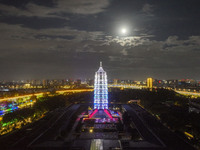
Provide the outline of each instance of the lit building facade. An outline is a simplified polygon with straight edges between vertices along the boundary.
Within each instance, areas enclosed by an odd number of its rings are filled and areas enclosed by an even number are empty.
[[[149,88],[153,88],[153,79],[151,78],[147,78],[147,87]]]
[[[107,79],[107,75],[105,71],[104,71],[102,66],[102,62],[100,62],[100,66],[98,70],[95,74],[94,89],[94,109],[108,109],[108,92]]]

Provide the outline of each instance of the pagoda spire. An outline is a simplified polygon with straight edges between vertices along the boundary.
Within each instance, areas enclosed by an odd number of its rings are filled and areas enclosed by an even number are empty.
[[[102,66],[102,62],[100,62],[100,66],[98,70],[95,74],[94,87],[94,109],[108,109],[108,90],[107,79],[107,75],[105,71],[103,70]]]

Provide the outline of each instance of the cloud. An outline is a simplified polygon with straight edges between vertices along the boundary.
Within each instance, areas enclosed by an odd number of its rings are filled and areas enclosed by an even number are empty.
[[[169,36],[166,41],[166,44],[177,44],[178,38],[178,36]]]
[[[99,13],[105,11],[105,8],[108,7],[109,3],[109,1],[107,0],[100,0],[102,1],[94,0],[66,0],[68,1],[64,0],[59,0],[57,4],[57,8],[58,6],[62,11],[71,12],[69,13],[86,14],[94,14]]]
[[[200,45],[200,36],[191,36],[184,40],[179,40],[178,36],[169,36],[166,40],[162,41],[152,40],[153,35],[144,35],[146,36],[140,35],[142,36],[136,36],[122,37],[118,37],[106,36],[105,43],[103,44],[107,45],[118,44],[122,47],[122,49],[121,53],[125,55],[129,54],[127,50],[131,48],[146,47],[145,50],[146,51],[156,51],[154,50],[163,51],[171,51],[175,52],[176,51],[178,52],[183,51],[181,52],[188,51],[192,51],[193,49],[197,49]]]
[[[200,36],[190,36],[193,35],[198,35],[196,16],[195,15],[199,13],[191,13],[188,18],[184,16],[178,11],[170,14],[169,9],[173,6],[165,2],[159,2],[153,5],[140,0],[131,2],[128,8],[124,1],[96,0],[54,0],[49,4],[45,4],[46,1],[41,4],[30,1],[26,3],[21,8],[20,2],[15,5],[9,5],[0,4],[1,21],[0,26],[1,33],[0,40],[0,68],[5,71],[4,75],[0,75],[1,77],[18,72],[19,76],[23,72],[27,70],[34,74],[35,70],[39,72],[46,70],[50,72],[53,68],[54,76],[59,75],[59,71],[67,75],[68,72],[81,73],[78,71],[82,70],[81,77],[86,72],[90,75],[94,68],[98,67],[98,61],[102,60],[109,70],[115,70],[116,75],[120,75],[132,78],[137,73],[139,77],[143,74],[155,75],[161,73],[164,77],[168,71],[175,74],[188,73],[193,74],[195,70],[198,77],[199,69],[200,43]],[[115,31],[114,26],[125,22],[130,32],[127,36],[114,36]],[[184,20],[176,19],[182,16]],[[188,22],[183,21],[188,19]],[[181,73],[180,68],[183,70]],[[172,14],[176,16],[170,16]]]
[[[183,52],[193,52],[191,51],[199,49],[200,50],[199,48],[200,44],[200,36],[190,36],[188,39],[184,40],[180,40],[179,41],[178,36],[169,36],[163,44],[163,48],[162,49],[166,51],[170,51]]]
[[[187,38],[189,39],[181,40],[177,36],[169,36],[166,40],[162,41],[153,40],[146,38],[137,38],[139,44],[135,44],[133,37],[132,40],[128,42],[125,40],[122,42],[118,42],[122,40],[114,40],[110,37],[107,38],[112,42],[106,46],[113,46],[114,43],[119,45],[114,54],[110,52],[108,57],[111,64],[116,63],[120,69],[132,69],[130,70],[139,69],[145,69],[147,70],[156,76],[157,76],[159,70],[165,72],[167,70],[171,71],[175,69],[179,70],[181,72],[185,72],[182,70],[191,70],[191,68],[198,71],[198,64],[200,53],[199,42],[200,44],[200,36],[192,36]],[[174,76],[178,75],[179,73],[174,72]],[[153,69],[156,73],[152,73]]]
[[[102,44],[102,42],[97,40],[104,34],[101,32],[91,32],[75,30],[68,27],[60,28],[53,28],[38,30],[27,28],[25,28],[20,25],[11,25],[3,23],[0,23],[1,34],[0,39],[0,46],[1,44],[0,50],[1,54],[0,58],[2,63],[0,64],[3,68],[10,63],[18,64],[22,63],[25,65],[36,62],[45,63],[50,64],[48,57],[51,59],[54,54],[54,59],[61,60],[65,59],[70,60],[78,54],[76,53],[102,53],[102,50],[95,50],[97,46]],[[38,56],[44,56],[42,55],[46,55],[43,60]]]
[[[164,72],[182,68],[184,70],[194,69],[198,68],[200,52],[199,46],[200,42],[200,36],[191,36],[183,40],[176,36],[169,36],[166,40],[160,41],[153,39],[151,35],[146,35],[127,37],[120,37],[106,36],[103,32],[97,31],[93,32],[81,31],[67,27],[59,28],[52,28],[37,30],[24,27],[20,25],[11,25],[3,23],[0,23],[1,34],[0,41],[1,46],[0,50],[1,54],[0,59],[1,68],[11,67],[16,67],[13,69],[26,68],[30,67],[33,68],[37,68],[41,64],[43,67],[51,65],[56,71],[56,65],[59,66],[60,71],[66,65],[75,67],[82,66],[83,61],[86,65],[91,65],[97,61],[102,60],[111,68],[108,69],[114,68],[115,71],[123,69],[124,70],[133,70],[143,71],[150,72],[154,75],[153,71],[157,72],[162,69]],[[52,68],[48,66],[49,70]]]
[[[149,16],[154,16],[153,12],[154,10],[154,5],[152,5],[147,3],[145,4],[144,4],[142,8],[142,12],[148,15]]]
[[[148,43],[149,40],[146,38],[142,36],[137,36],[121,37],[113,37],[109,36],[105,38],[107,38],[107,42],[106,44],[108,45],[113,43],[117,43],[121,45],[122,46],[132,46],[130,47],[135,46],[141,45],[147,43]]]
[[[26,28],[19,24],[13,25],[12,25],[5,23],[0,23],[1,34],[0,39],[2,40],[7,39],[11,40],[22,39],[33,39],[41,41],[45,41],[56,40],[56,41],[63,40],[72,40],[76,41],[89,40],[95,40],[101,38],[104,34],[103,32],[97,31],[92,32],[84,31],[80,31],[66,26],[62,28],[49,28],[38,30],[36,29]]]
[[[122,53],[122,55],[127,56],[128,54],[127,50],[125,49],[124,49],[119,53]]]
[[[25,9],[14,7],[16,6],[10,6],[2,4],[0,4],[0,8],[1,12],[5,15],[22,16],[26,16],[49,17],[56,17],[60,18],[69,19],[66,17],[62,15],[65,13],[69,13],[86,15],[95,14],[105,11],[106,9],[109,5],[109,0],[100,0],[102,1],[94,0],[57,0],[56,2],[55,0],[55,5],[54,7],[50,7],[36,4],[31,2],[25,5]]]

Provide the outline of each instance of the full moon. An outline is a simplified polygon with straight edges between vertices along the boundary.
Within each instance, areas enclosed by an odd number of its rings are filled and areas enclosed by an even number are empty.
[[[122,34],[126,34],[127,32],[126,28],[122,28],[121,30]]]

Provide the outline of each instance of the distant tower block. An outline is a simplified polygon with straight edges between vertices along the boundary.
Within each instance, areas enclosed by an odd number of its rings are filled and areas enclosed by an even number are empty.
[[[147,78],[147,87],[149,88],[153,88],[153,79],[151,78]]]
[[[107,79],[107,75],[105,71],[103,70],[102,66],[102,62],[100,62],[100,66],[98,71],[95,73],[94,90],[94,109],[108,109],[108,92]]]

